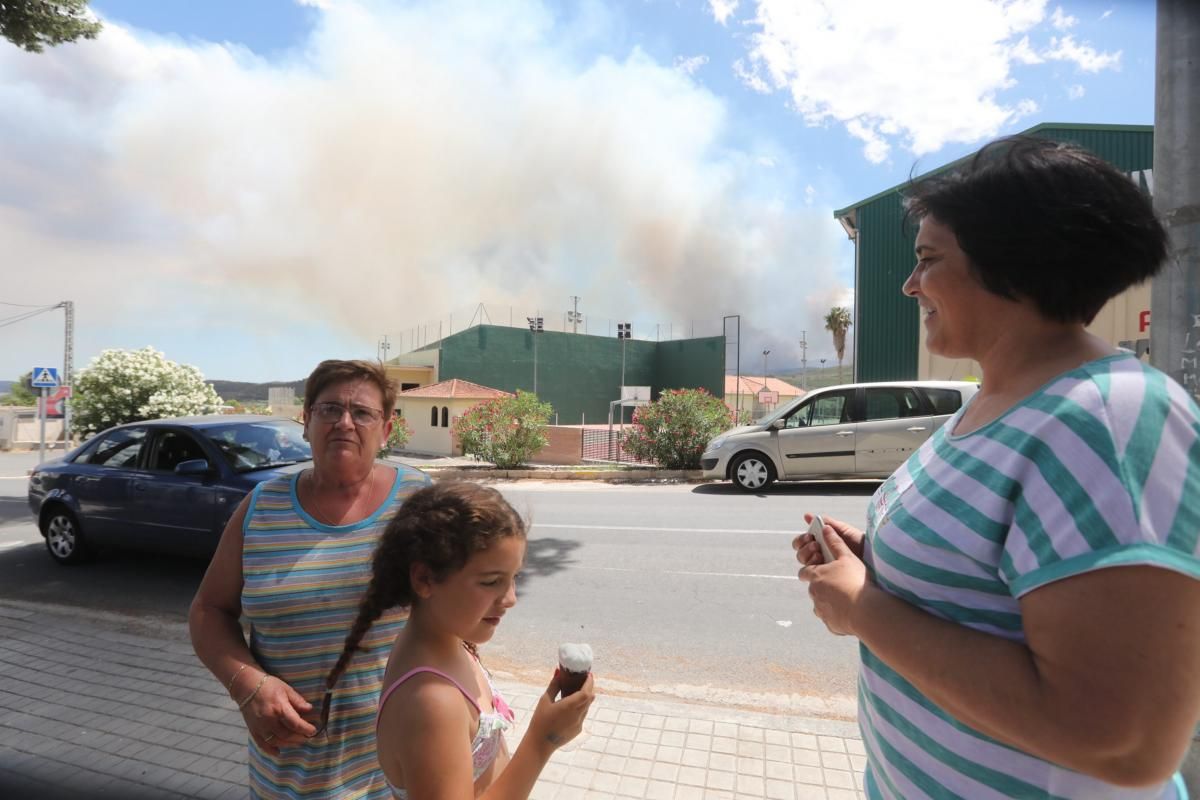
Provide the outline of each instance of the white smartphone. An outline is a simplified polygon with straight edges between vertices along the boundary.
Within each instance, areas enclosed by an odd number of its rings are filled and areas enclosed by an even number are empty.
[[[828,546],[823,533],[824,521],[820,515],[814,515],[812,522],[808,531],[816,540],[820,547],[825,563],[829,563],[835,560],[835,558]]]

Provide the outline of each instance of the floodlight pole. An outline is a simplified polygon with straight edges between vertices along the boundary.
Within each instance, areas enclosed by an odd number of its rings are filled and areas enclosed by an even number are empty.
[[[802,331],[802,335],[800,341],[800,345],[802,353],[802,388],[807,390],[807,365],[806,354],[807,350],[806,331]]]

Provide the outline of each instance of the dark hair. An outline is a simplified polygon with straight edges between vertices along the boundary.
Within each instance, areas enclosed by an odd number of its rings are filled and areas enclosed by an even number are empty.
[[[994,294],[1014,300],[1028,297],[1045,317],[1058,321],[1090,323],[1109,299],[1156,274],[1167,257],[1167,234],[1153,211],[1151,199],[1127,176],[1102,159],[1077,145],[1018,135],[987,144],[964,167],[911,184],[905,194],[906,222],[930,217],[951,229],[981,284]]]
[[[326,360],[320,362],[305,382],[303,408],[307,419],[317,398],[323,390],[332,385],[350,381],[365,380],[375,385],[381,392],[383,405],[384,419],[390,418],[394,409],[397,390],[395,384],[388,379],[383,363],[361,360]]]
[[[386,611],[394,607],[410,608],[418,601],[411,580],[411,567],[418,562],[428,566],[438,581],[463,568],[472,554],[486,550],[499,539],[510,537],[525,538],[525,522],[497,490],[466,481],[448,481],[425,487],[407,499],[382,533],[373,558],[372,576],[341,654],[326,681],[327,690],[334,686],[372,625]]]

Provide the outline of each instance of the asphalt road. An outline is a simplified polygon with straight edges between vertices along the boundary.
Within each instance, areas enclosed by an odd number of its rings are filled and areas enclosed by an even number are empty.
[[[653,695],[770,711],[853,717],[857,647],[853,640],[830,635],[814,617],[802,584],[798,583],[790,543],[806,511],[817,511],[861,525],[874,483],[854,482],[777,485],[758,495],[745,495],[724,484],[619,485],[557,482],[495,484],[533,524],[518,603],[482,655],[491,669],[534,683],[549,679],[559,641],[588,641],[596,652],[595,672],[606,691],[637,696]],[[25,471],[37,461],[30,454],[0,454],[0,593],[2,597],[117,612],[140,624],[182,621],[206,565],[199,560],[113,552],[92,564],[64,568],[50,561],[25,502]]]

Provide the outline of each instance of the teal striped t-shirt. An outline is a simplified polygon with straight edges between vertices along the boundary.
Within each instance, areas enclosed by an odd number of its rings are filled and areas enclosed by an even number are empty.
[[[952,435],[962,410],[930,438],[874,495],[869,506],[865,559],[880,587],[930,614],[998,636],[1024,642],[1020,596],[1053,581],[1116,565],[1149,565],[1200,578],[1200,409],[1180,386],[1128,353],[1096,360],[1056,378],[997,419],[968,434]],[[865,789],[870,798],[969,798],[1174,799],[1188,796],[1179,775],[1161,786],[1133,789],[1114,786],[1013,749],[955,720],[863,646],[861,650],[859,717],[867,755]]]

